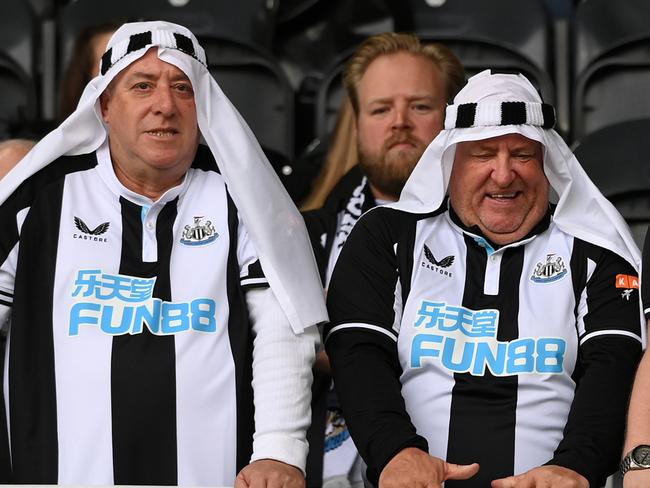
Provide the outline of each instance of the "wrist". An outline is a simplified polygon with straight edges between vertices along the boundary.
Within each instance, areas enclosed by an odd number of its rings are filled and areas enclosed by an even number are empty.
[[[650,469],[650,445],[644,444],[640,444],[629,451],[623,458],[620,465],[620,472],[624,475],[629,471]]]

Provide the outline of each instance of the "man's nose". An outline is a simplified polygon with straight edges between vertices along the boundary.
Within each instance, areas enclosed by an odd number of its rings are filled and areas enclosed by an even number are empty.
[[[494,159],[492,172],[491,174],[491,178],[499,187],[503,188],[507,187],[512,183],[516,176],[513,170],[512,163],[508,154],[500,153]]]
[[[157,86],[153,102],[153,108],[154,112],[159,113],[166,117],[172,116],[176,110],[176,106],[173,93],[171,87],[163,86]]]
[[[408,105],[399,106],[395,107],[392,127],[395,129],[405,129],[412,128],[412,122],[410,116],[410,111]]]

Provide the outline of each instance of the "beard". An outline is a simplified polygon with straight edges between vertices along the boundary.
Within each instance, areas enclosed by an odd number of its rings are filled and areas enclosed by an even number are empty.
[[[396,133],[384,142],[378,152],[371,151],[364,147],[358,139],[357,146],[359,157],[359,165],[368,178],[369,182],[379,191],[397,200],[406,182],[426,148],[425,144],[420,140],[408,134]],[[411,148],[391,149],[394,145],[405,142],[411,144]]]

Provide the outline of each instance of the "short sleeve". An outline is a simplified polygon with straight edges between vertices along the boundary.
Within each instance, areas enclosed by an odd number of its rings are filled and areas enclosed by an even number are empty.
[[[639,279],[638,274],[631,264],[611,251],[591,245],[587,255],[588,267],[591,271],[587,276],[587,280],[580,301],[578,309],[579,317],[584,324],[584,334],[581,338],[582,343],[588,338],[606,334],[626,335],[641,340],[641,323],[639,313]]]
[[[268,287],[268,281],[264,274],[261,264],[254,246],[243,223],[240,218],[238,228],[237,256],[240,269],[240,283],[242,288],[246,289],[262,287]]]
[[[328,292],[327,302],[331,323],[325,330],[326,336],[339,330],[353,328],[370,330],[385,335],[396,342],[398,329],[395,325],[402,318],[396,316],[396,310],[401,310],[398,269],[393,233],[390,223],[391,210],[377,208],[367,213],[357,222],[343,248],[334,269]]]

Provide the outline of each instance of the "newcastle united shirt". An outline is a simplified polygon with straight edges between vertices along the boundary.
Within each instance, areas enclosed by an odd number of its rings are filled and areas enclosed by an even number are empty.
[[[546,463],[566,466],[584,475],[595,487],[616,467],[621,446],[627,397],[641,346],[637,274],[626,261],[606,250],[563,233],[552,221],[550,213],[525,239],[499,248],[481,236],[478,228],[467,229],[446,208],[430,215],[416,215],[380,207],[365,214],[354,228],[338,260],[327,296],[331,320],[325,343],[333,365],[335,383],[353,438],[369,467],[369,477],[375,484],[382,468],[399,450],[413,445],[452,463],[481,463],[480,471],[471,481],[447,481],[444,486],[485,487],[494,479],[523,472]]]
[[[155,202],[123,188],[113,172],[106,145],[94,154],[62,158],[28,179],[0,209],[0,322],[11,316],[5,391],[14,482],[55,484],[150,484],[231,485],[237,472],[250,461],[254,426],[251,379],[252,343],[243,291],[246,287],[267,286],[260,264],[209,152],[199,149],[194,167],[190,169],[181,185],[171,189]]]

